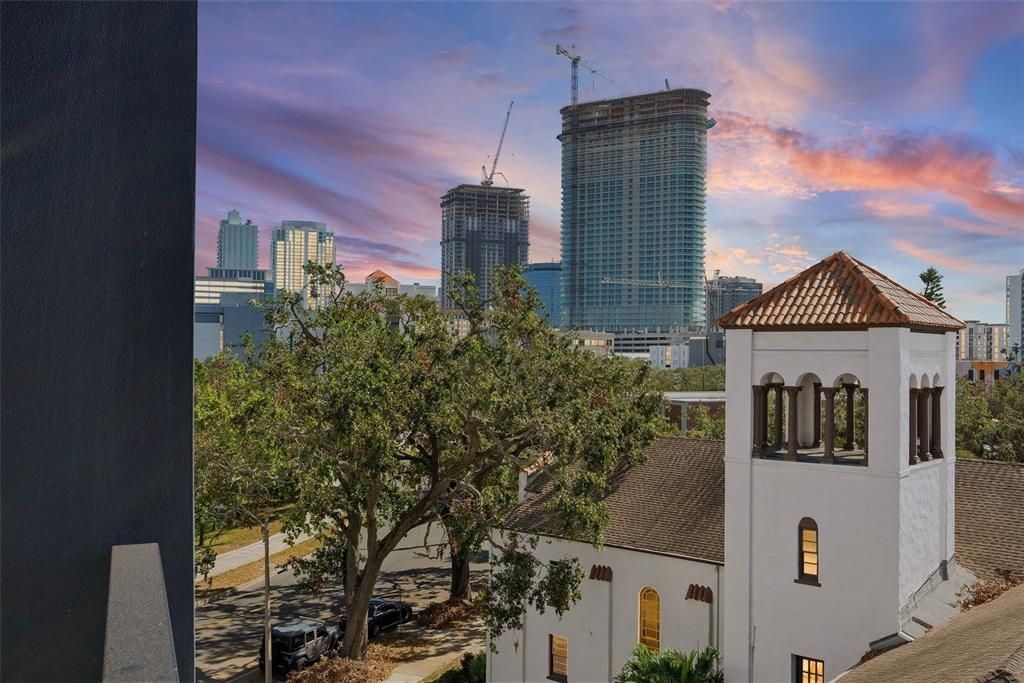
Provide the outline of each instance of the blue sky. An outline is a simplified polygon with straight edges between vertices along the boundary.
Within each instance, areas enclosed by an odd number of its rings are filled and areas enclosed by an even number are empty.
[[[1024,3],[744,3],[721,1],[710,3],[615,2],[567,3],[201,3],[197,197],[197,272],[214,263],[217,221],[234,207],[262,226],[261,261],[268,266],[269,228],[285,219],[322,220],[338,235],[338,257],[353,279],[381,267],[403,281],[438,282],[441,195],[454,184],[477,181],[496,144],[509,100],[516,100],[499,168],[531,197],[531,261],[559,258],[559,109],[569,101],[569,64],[553,46],[571,43],[612,81],[580,73],[581,100],[659,90],[667,77],[673,87],[699,87],[711,93],[711,114],[720,124],[709,132],[708,270],[754,276],[772,285],[841,248],[915,289],[918,272],[933,264],[944,273],[948,308],[959,317],[1002,322],[1004,276],[1024,268]]]

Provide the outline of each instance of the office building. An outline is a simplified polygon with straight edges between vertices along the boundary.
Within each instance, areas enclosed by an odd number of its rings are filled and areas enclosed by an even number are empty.
[[[675,89],[629,97],[585,103],[562,108],[562,315],[565,326],[608,331],[632,330],[669,331],[704,323],[704,262],[707,129],[715,123],[707,117],[709,93],[694,89]]]
[[[707,330],[718,331],[717,320],[723,315],[734,308],[755,298],[763,293],[763,284],[751,278],[738,276],[732,277],[721,276],[716,269],[712,279],[707,282],[706,295],[706,305],[707,313],[706,320]]]
[[[524,280],[535,290],[542,303],[542,315],[554,326],[560,325],[561,317],[561,262],[542,262],[528,264],[523,269]]]
[[[959,330],[956,339],[956,360],[980,360],[995,361],[1004,360],[1003,350],[1008,351],[1007,340],[1007,324],[992,324],[968,320],[965,327]]]
[[[1006,318],[1008,338],[1007,342],[1010,347],[1017,343],[1019,348],[1024,345],[1024,331],[1022,331],[1022,318],[1024,318],[1024,267],[1019,274],[1006,276]],[[1018,349],[1018,360],[1024,352]]]
[[[365,278],[363,283],[346,282],[345,290],[354,293],[359,293],[370,290],[376,287],[381,287],[386,295],[393,296],[401,295],[412,296],[422,296],[435,301],[437,300],[437,287],[430,285],[422,285],[418,282],[410,284],[403,284],[385,272],[379,269],[374,271]]]
[[[223,293],[217,303],[196,303],[194,313],[193,338],[193,357],[200,360],[214,356],[226,348],[239,351],[247,335],[251,336],[257,347],[270,337],[271,331],[265,320],[265,308],[258,304],[267,299],[267,295],[257,294]]]
[[[529,198],[522,189],[492,186],[462,184],[448,191],[441,200],[442,218],[442,284],[441,299],[443,308],[453,307],[449,290],[451,277],[456,274],[471,273],[483,299],[490,298],[494,267],[501,265],[521,267],[527,265],[528,247]]]
[[[222,219],[219,224],[217,251],[217,267],[224,268],[254,270],[258,268],[258,226],[247,220],[243,222],[237,210],[230,210],[226,219]]]
[[[633,331],[615,332],[612,344],[614,355],[638,356],[647,357],[651,348],[657,346],[685,345],[691,335],[697,332],[697,327],[687,330],[676,332],[655,332]]]
[[[272,279],[276,290],[302,294],[309,307],[315,308],[318,302],[309,290],[308,276],[305,270],[306,264],[311,261],[323,264],[335,264],[335,234],[329,231],[324,223],[305,221],[284,221],[273,232],[271,248],[271,265]]]

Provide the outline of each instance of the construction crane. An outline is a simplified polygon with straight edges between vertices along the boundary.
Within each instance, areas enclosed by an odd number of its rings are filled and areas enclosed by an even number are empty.
[[[506,133],[514,100],[510,102],[503,128],[495,155],[490,173],[487,172],[486,165],[482,166],[483,179],[481,183],[482,186],[488,187],[493,185],[493,178],[496,173],[496,167],[503,143],[504,138]],[[504,174],[498,173],[498,175],[504,176]]]
[[[578,145],[575,136],[578,124],[578,70],[580,63],[590,72],[612,82],[609,78],[582,60],[581,56],[575,53],[575,44],[568,49],[556,44],[556,54],[569,58],[571,65],[571,92],[569,116],[569,137],[558,136],[560,140],[569,141],[569,185],[568,189],[569,209],[565,214],[565,223],[563,228],[568,235],[568,241],[573,246],[565,263],[569,274],[569,286],[567,312],[569,324],[574,326],[577,322],[577,306],[580,292],[583,288],[580,270],[582,263],[577,256],[579,250],[576,214],[578,161]]]

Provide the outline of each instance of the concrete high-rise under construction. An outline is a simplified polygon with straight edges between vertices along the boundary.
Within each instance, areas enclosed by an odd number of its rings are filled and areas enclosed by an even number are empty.
[[[443,307],[449,308],[453,305],[449,292],[449,283],[452,276],[461,273],[472,273],[483,299],[490,298],[494,267],[500,265],[525,266],[528,258],[528,243],[529,199],[521,189],[483,185],[462,184],[448,191],[441,200],[442,218],[442,286],[439,298]]]
[[[634,96],[583,103],[562,108],[562,311],[563,326],[605,331],[672,331],[704,324],[704,257],[707,130],[715,123],[707,117],[709,93],[694,89],[675,89]]]

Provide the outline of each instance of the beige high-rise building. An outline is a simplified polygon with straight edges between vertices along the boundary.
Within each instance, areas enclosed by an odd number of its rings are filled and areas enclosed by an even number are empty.
[[[273,282],[276,290],[302,294],[311,308],[315,308],[319,302],[310,296],[308,289],[309,282],[304,267],[309,261],[325,264],[335,263],[335,235],[327,229],[324,223],[305,221],[283,221],[280,226],[274,230],[271,245],[271,266]]]
[[[1008,337],[1006,324],[992,324],[968,320],[965,327],[959,330],[956,342],[956,360],[1002,361],[1006,359],[1002,351],[1008,350],[1007,345]]]

